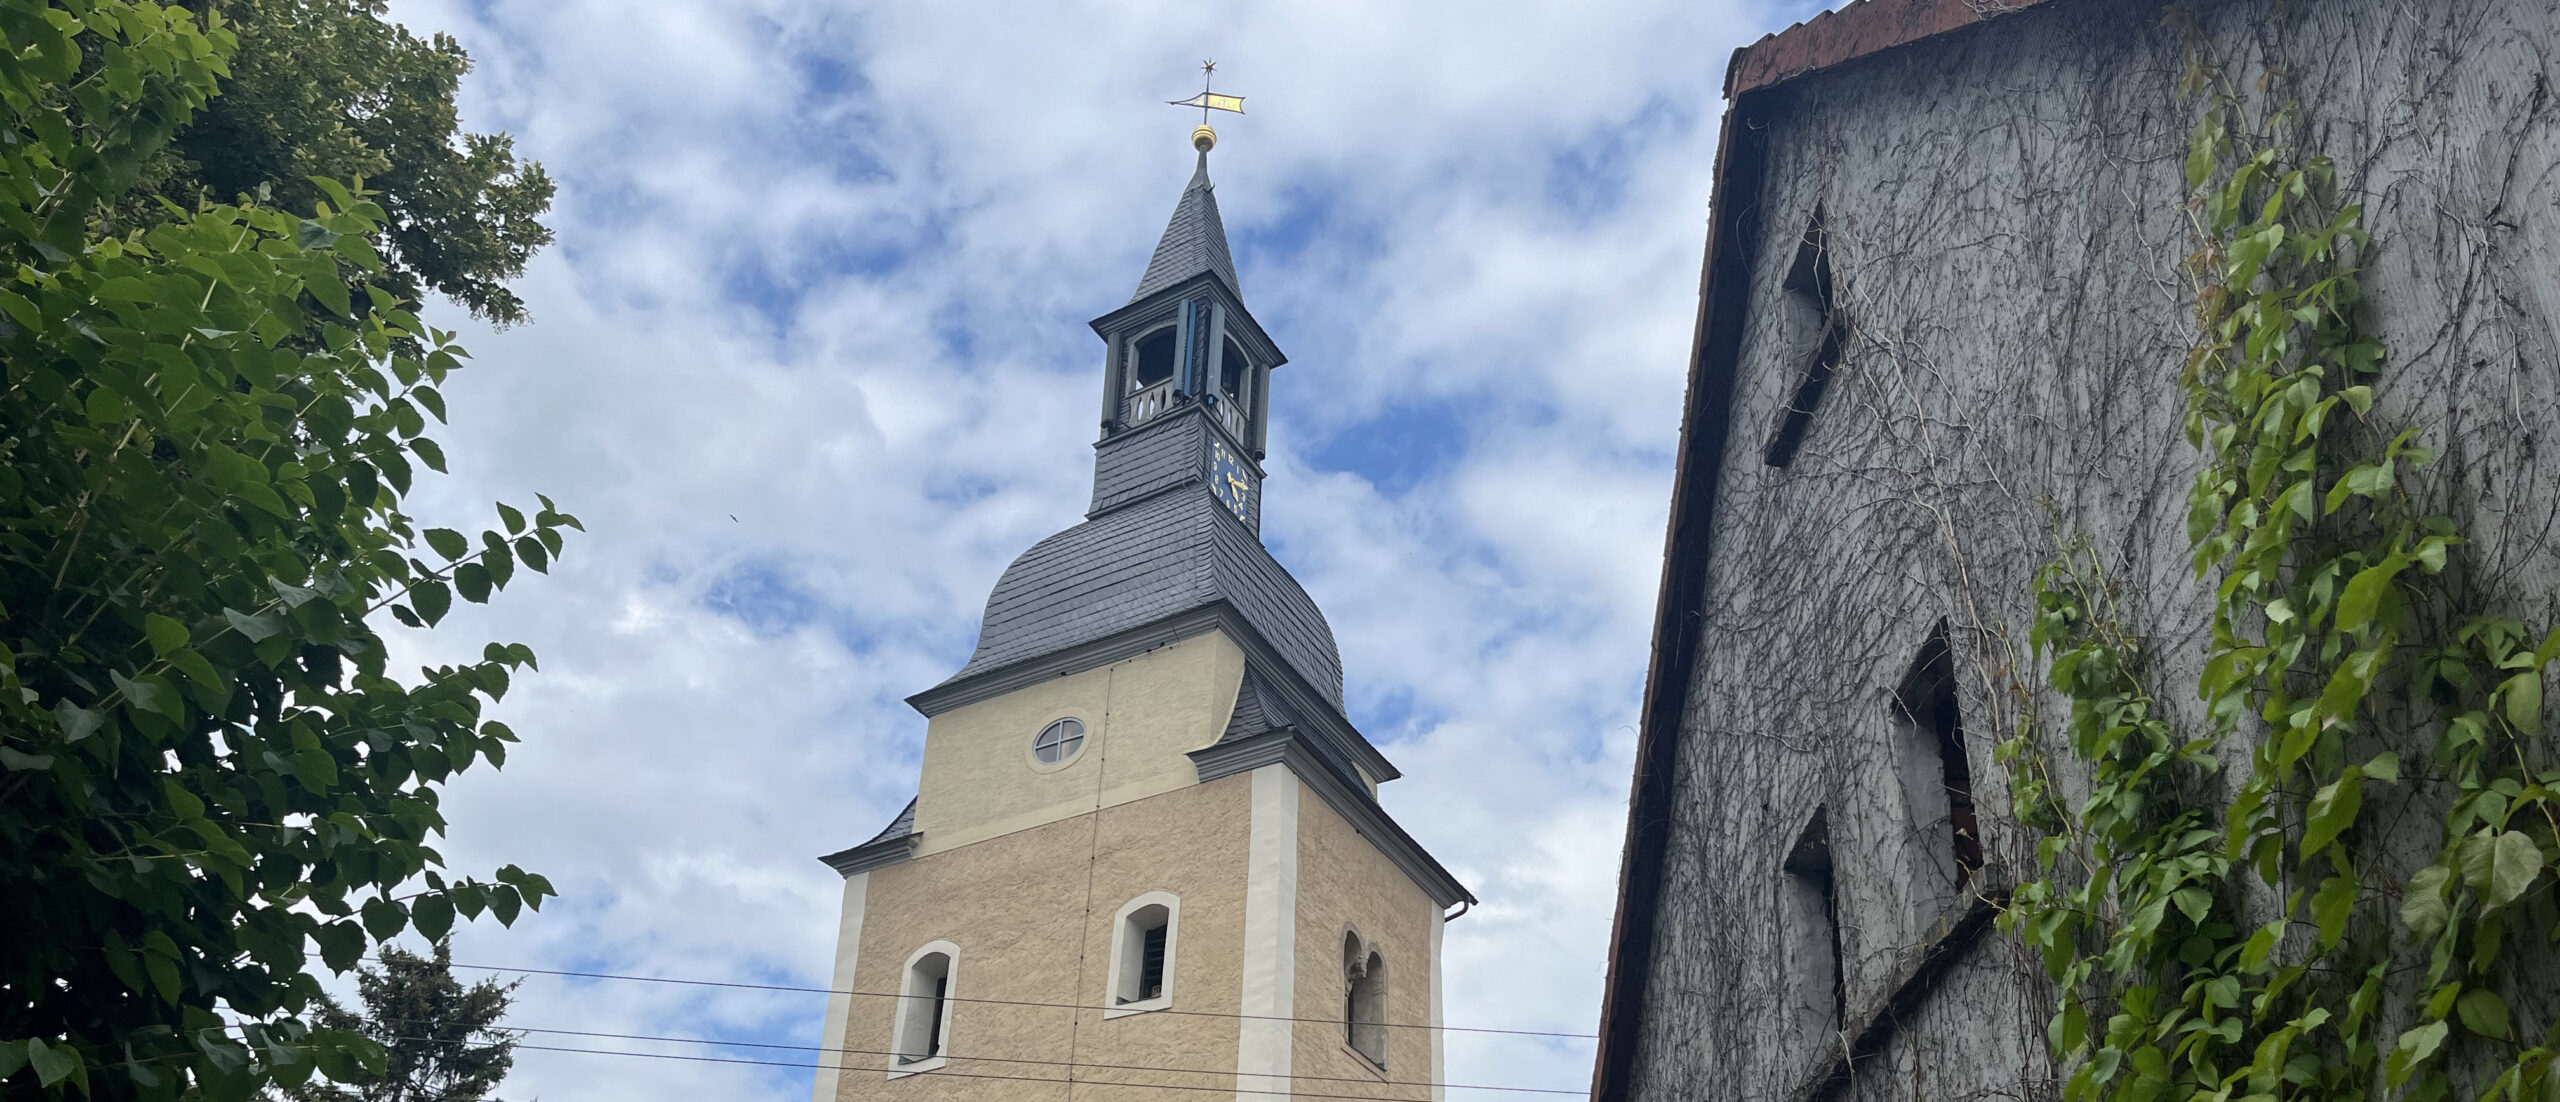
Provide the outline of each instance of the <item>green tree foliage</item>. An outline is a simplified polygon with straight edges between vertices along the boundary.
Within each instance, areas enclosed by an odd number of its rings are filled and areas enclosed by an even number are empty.
[[[387,1055],[384,1071],[363,1073],[344,1086],[312,1082],[282,1093],[291,1102],[479,1102],[498,1086],[512,1066],[516,1038],[498,1025],[509,1007],[515,984],[486,980],[466,986],[452,976],[449,938],[437,940],[429,957],[385,945],[377,967],[358,971],[359,1014],[326,1001],[312,1017],[319,1028],[361,1033],[381,1046]]]
[[[518,160],[507,134],[461,133],[454,99],[471,59],[448,34],[423,40],[384,18],[385,0],[182,0],[198,16],[218,15],[239,40],[218,94],[145,167],[144,178],[118,207],[118,224],[148,226],[165,218],[157,197],[167,195],[192,208],[199,196],[222,203],[255,196],[260,205],[302,212],[324,197],[311,178],[361,179],[386,215],[370,239],[384,262],[358,278],[390,291],[404,307],[415,308],[428,290],[446,295],[479,316],[503,324],[525,320],[524,302],[506,285],[553,236],[539,220],[549,207],[555,187],[539,163]]]
[[[12,1097],[241,1100],[321,1071],[341,1081],[384,1068],[381,1048],[348,1030],[311,1029],[300,1019],[321,996],[309,955],[343,973],[376,944],[412,928],[430,939],[486,911],[506,923],[553,892],[543,879],[508,866],[487,880],[446,876],[432,842],[444,826],[434,785],[479,762],[500,765],[513,734],[481,713],[535,657],[523,646],[490,644],[472,661],[395,674],[377,612],[420,627],[553,561],[575,520],[544,503],[530,515],[500,504],[492,531],[421,530],[399,509],[418,465],[441,471],[446,460],[425,430],[463,353],[378,286],[351,298],[351,277],[379,271],[380,204],[325,181],[308,218],[266,207],[176,208],[150,230],[99,237],[100,217],[213,93],[236,42],[228,29],[146,0],[0,0],[0,544],[0,1092]]]

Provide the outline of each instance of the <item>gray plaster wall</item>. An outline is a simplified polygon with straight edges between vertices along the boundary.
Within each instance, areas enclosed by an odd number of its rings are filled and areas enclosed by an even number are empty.
[[[2163,699],[2190,712],[2209,596],[2189,574],[2183,500],[2199,459],[2183,438],[2178,382],[2192,323],[2180,262],[2192,249],[2180,168],[2198,107],[2175,93],[2191,41],[2151,2],[2060,1],[1777,87],[1762,190],[1722,201],[1754,204],[1753,278],[1706,566],[1701,632],[1675,774],[1674,821],[1631,1081],[1635,1099],[1801,1098],[1844,1036],[1788,974],[1807,949],[1801,879],[1785,864],[1816,809],[1826,816],[1850,1033],[1907,996],[1838,1098],[2056,1097],[2043,1035],[2053,992],[2004,933],[1947,941],[1969,911],[1935,855],[1947,825],[1918,819],[1892,694],[1931,633],[1947,625],[1988,862],[1977,884],[2007,884],[2032,867],[2034,841],[2007,818],[2007,778],[1991,751],[2033,711],[2064,714],[2027,651],[2033,578],[2063,537],[2092,541],[2124,600],[2123,618],[2154,642],[2149,678]],[[2391,355],[2374,424],[2415,428],[2442,455],[2425,488],[2474,538],[2454,573],[2483,603],[2543,628],[2560,619],[2560,464],[2548,458],[2560,412],[2560,26],[2551,0],[2239,0],[2203,5],[2201,38],[2246,83],[2278,64],[2375,235],[2368,290]],[[1815,208],[1823,209],[1847,336],[1841,364],[1790,467],[1769,467],[1762,455],[1816,333],[1780,286]],[[2433,850],[2436,816],[2415,814],[2406,848]],[[1910,982],[1934,947],[1951,963],[1924,985]]]

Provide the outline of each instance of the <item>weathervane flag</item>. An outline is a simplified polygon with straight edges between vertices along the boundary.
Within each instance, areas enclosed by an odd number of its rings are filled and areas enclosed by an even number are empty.
[[[1187,100],[1167,101],[1170,105],[1200,108],[1204,110],[1219,110],[1242,114],[1244,97],[1205,91]]]

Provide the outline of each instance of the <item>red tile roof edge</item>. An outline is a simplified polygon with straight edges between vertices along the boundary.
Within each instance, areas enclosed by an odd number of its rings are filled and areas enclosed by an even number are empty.
[[[1854,60],[2039,5],[2049,0],[1855,0],[1838,9],[1824,12],[1736,51],[1726,73],[1725,94],[1729,98]]]

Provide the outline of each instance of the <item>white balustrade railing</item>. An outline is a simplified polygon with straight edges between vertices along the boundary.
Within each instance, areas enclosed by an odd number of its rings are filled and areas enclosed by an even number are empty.
[[[1122,419],[1123,423],[1132,426],[1143,423],[1167,411],[1170,407],[1173,390],[1171,382],[1167,381],[1131,393],[1124,399]]]

